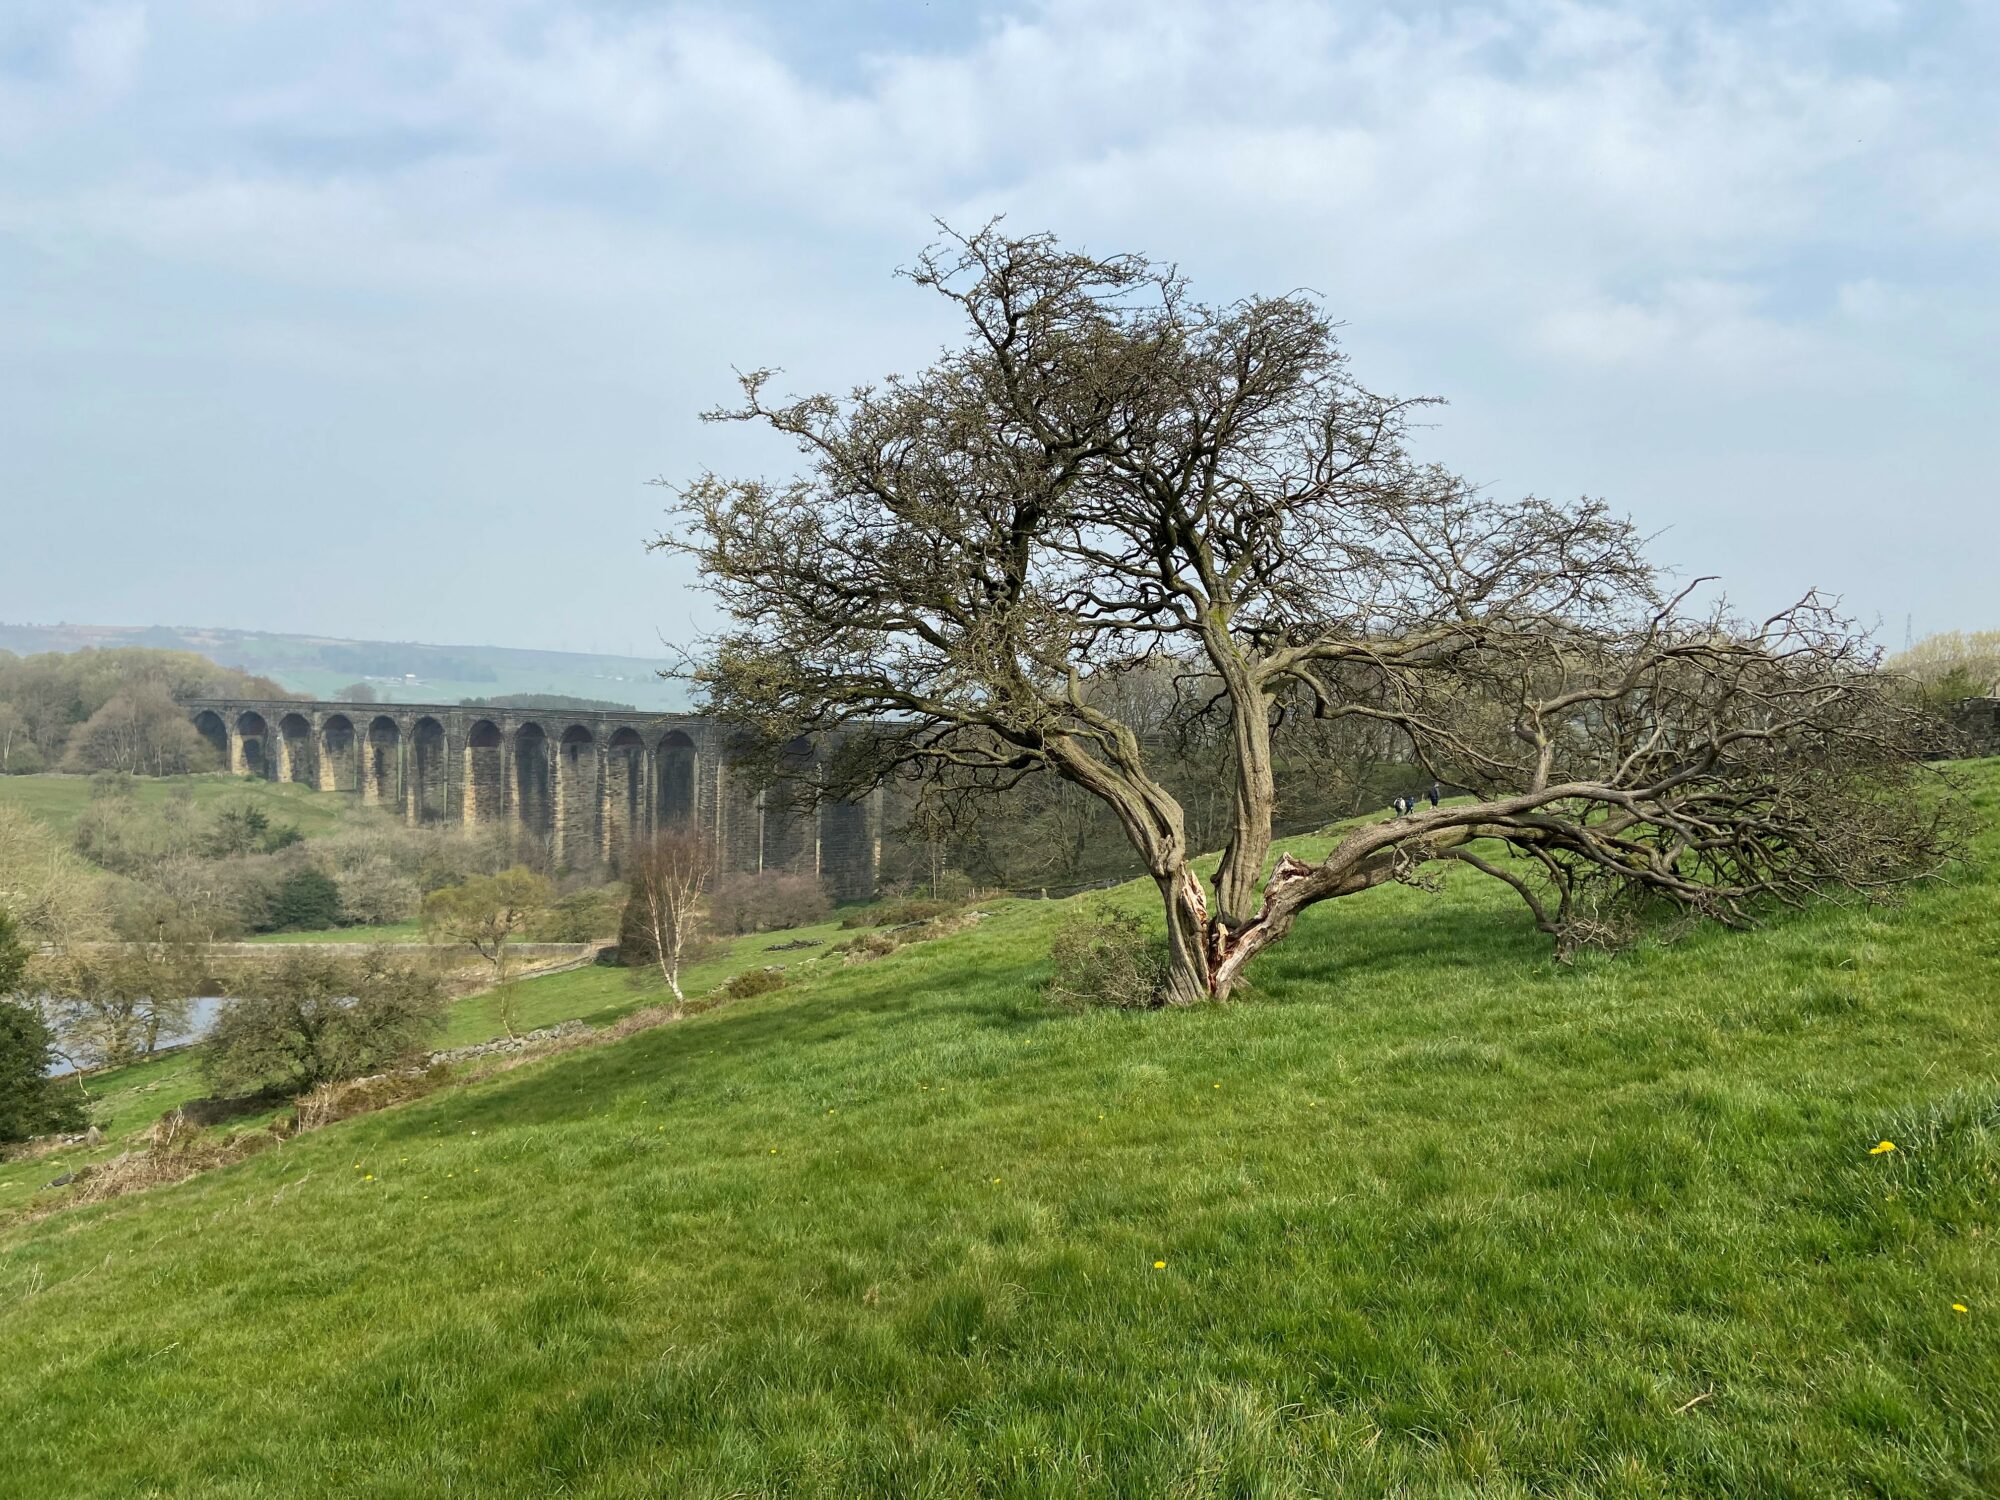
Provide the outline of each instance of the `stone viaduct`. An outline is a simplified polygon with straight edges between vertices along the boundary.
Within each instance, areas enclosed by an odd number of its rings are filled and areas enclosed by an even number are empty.
[[[629,844],[662,829],[691,826],[713,841],[722,873],[777,871],[818,874],[838,901],[872,897],[879,860],[880,798],[799,807],[784,782],[762,790],[731,774],[726,729],[714,720],[688,715],[278,700],[207,699],[187,705],[195,727],[231,772],[353,795],[410,823],[503,828],[523,842],[544,845],[555,867],[618,866]],[[795,747],[798,769],[806,772],[821,752],[803,742]]]
[[[2000,697],[1987,696],[1962,700],[1952,707],[1951,716],[1954,727],[1963,738],[1965,749],[1975,756],[2000,756]]]

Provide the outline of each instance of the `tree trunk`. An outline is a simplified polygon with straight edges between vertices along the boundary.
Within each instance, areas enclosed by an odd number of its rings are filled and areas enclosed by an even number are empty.
[[[1166,909],[1168,941],[1168,965],[1163,1000],[1168,1005],[1187,1005],[1211,998],[1209,954],[1209,917],[1200,882],[1193,869],[1183,863],[1172,874],[1155,877]]]
[[[1230,697],[1235,773],[1231,831],[1215,875],[1216,918],[1231,926],[1242,926],[1253,918],[1266,860],[1272,845],[1272,824],[1276,798],[1270,724],[1265,696],[1226,641],[1211,641],[1210,654],[1222,675]]]

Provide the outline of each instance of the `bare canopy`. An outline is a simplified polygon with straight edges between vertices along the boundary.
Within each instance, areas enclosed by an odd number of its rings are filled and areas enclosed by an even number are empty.
[[[1927,732],[1923,718],[1879,682],[1871,649],[1815,595],[1764,621],[1746,624],[1664,588],[1630,525],[1596,502],[1500,501],[1407,449],[1416,402],[1373,394],[1351,377],[1327,314],[1305,294],[1204,305],[1174,270],[1132,255],[1103,259],[991,227],[930,250],[905,275],[956,305],[967,337],[920,374],[834,396],[773,401],[769,370],[743,376],[743,405],[714,417],[760,423],[795,441],[806,463],[782,482],[704,475],[679,490],[674,526],[655,543],[690,555],[733,621],[696,671],[711,708],[774,747],[803,731],[850,728],[840,790],[901,775],[972,787],[1052,772],[1107,802],[1164,898],[1170,953],[1169,1003],[1225,994],[1305,908],[1453,859],[1507,884],[1562,946],[1607,934],[1617,913],[1648,899],[1733,924],[1825,889],[1875,893],[1936,866],[1951,842],[1908,785]],[[1303,716],[1378,724],[1416,773],[1471,795],[1353,830],[1322,860],[1272,859],[1277,747]],[[1149,764],[1147,742],[1110,708],[1119,675],[1165,666],[1181,675],[1189,711],[1225,725],[1233,817],[1208,887],[1193,870],[1183,809]]]

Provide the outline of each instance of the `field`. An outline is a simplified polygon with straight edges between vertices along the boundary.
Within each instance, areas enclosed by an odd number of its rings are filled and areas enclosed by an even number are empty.
[[[258,1496],[298,1492],[383,1495],[1978,1496],[2000,1491],[2000,849],[1988,834],[1975,867],[1889,911],[1816,910],[1749,935],[1715,932],[1559,967],[1502,893],[1456,874],[1439,895],[1395,886],[1312,912],[1239,1003],[1166,1014],[1052,1014],[1037,993],[1060,903],[1006,902],[970,931],[850,968],[827,963],[786,990],[334,1127],[184,1185],[0,1231],[0,1486],[22,1494]],[[2000,763],[1972,769],[1980,817],[2000,815]]]
[[[424,936],[421,921],[413,919],[401,922],[367,927],[353,926],[253,934],[243,940],[251,943],[280,945],[377,943],[408,944],[423,942]]]
[[[305,786],[218,774],[158,778],[136,777],[129,782],[134,797],[144,806],[164,804],[176,786],[188,788],[197,804],[206,808],[220,802],[252,804],[267,814],[274,825],[293,824],[307,837],[331,831],[357,807],[353,796],[322,795]],[[67,835],[93,795],[89,776],[44,774],[0,777],[0,804],[13,804]]]
[[[89,1082],[96,1120],[106,1139],[97,1146],[80,1145],[23,1163],[0,1162],[0,1217],[33,1203],[44,1183],[90,1163],[106,1160],[131,1147],[128,1138],[178,1106],[211,1092],[200,1071],[198,1049],[183,1049],[93,1076]],[[517,1029],[527,1031],[574,1018],[599,1027],[670,998],[653,971],[594,966],[520,981],[454,1002],[437,1046],[456,1047],[506,1036],[504,1008],[511,1008]],[[682,975],[684,992],[697,997],[749,968],[792,964],[813,957],[813,948],[773,953],[769,945],[781,942],[829,943],[852,935],[831,922],[777,932],[746,935],[726,941],[714,955],[688,967]],[[417,941],[413,924],[405,936],[403,928],[335,929],[319,938],[330,941]],[[270,939],[312,941],[315,934],[278,934]],[[237,1124],[258,1125],[268,1113]]]

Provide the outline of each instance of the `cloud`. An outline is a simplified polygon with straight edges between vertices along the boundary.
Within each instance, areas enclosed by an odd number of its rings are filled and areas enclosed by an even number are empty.
[[[1,278],[38,291],[15,319],[17,347],[41,359],[68,347],[187,353],[187,327],[206,324],[203,352],[345,384],[309,399],[423,403],[438,452],[483,441],[499,381],[537,421],[513,470],[575,471],[612,486],[725,440],[684,415],[725,390],[730,362],[784,362],[802,384],[842,385],[919,361],[946,333],[924,301],[887,277],[930,233],[930,216],[1052,229],[1102,250],[1140,249],[1179,260],[1211,296],[1311,286],[1348,322],[1364,379],[1449,394],[1457,404],[1441,440],[1482,476],[1542,487],[1587,456],[1590,485],[1682,514],[1674,489],[1692,482],[1731,504],[1731,454],[1757,453],[1759,505],[1785,455],[1842,473],[1896,474],[1921,436],[1936,494],[1958,494],[1986,466],[1973,441],[1935,428],[1996,395],[1988,347],[2000,288],[2000,111],[1979,63],[2000,48],[2000,11],[1844,0],[1347,4],[1275,0],[1033,0],[937,13],[884,0],[845,7],[515,0],[198,0],[156,8],[28,3],[0,21]],[[1632,412],[1724,425],[1775,412],[1787,450],[1744,428],[1711,445],[1713,470],[1668,472]],[[1824,416],[1833,390],[1882,405],[1874,436]],[[498,503],[440,469],[428,492],[444,511]],[[0,387],[52,402],[41,366],[7,384]],[[632,428],[614,460],[604,434],[612,422]],[[40,439],[51,476],[72,459]]]
[[[147,8],[138,4],[105,4],[88,7],[70,28],[66,45],[71,77],[79,88],[100,99],[116,97],[128,89],[136,77],[148,36]]]
[[[79,8],[40,0],[19,0],[0,16],[0,150],[31,140],[95,115],[127,94],[136,81],[148,39],[148,14],[143,4],[95,4]]]

